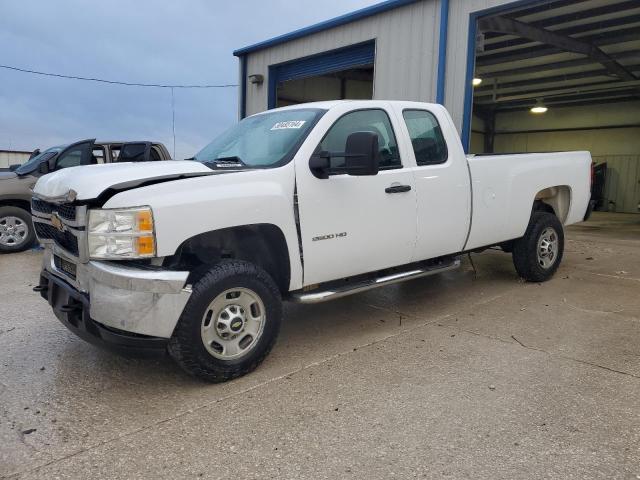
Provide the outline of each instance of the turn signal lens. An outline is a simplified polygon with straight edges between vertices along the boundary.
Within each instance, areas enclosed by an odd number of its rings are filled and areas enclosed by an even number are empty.
[[[146,257],[151,256],[155,253],[155,244],[154,237],[151,235],[147,236],[141,236],[136,239],[136,246],[137,254],[142,257]]]
[[[138,230],[142,232],[149,232],[153,231],[153,220],[152,215],[150,210],[141,210],[137,212],[137,216]]]

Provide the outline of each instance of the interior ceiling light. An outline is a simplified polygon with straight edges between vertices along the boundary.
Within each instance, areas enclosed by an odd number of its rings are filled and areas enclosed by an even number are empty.
[[[546,113],[548,111],[548,107],[546,107],[541,99],[537,99],[536,104],[532,107],[530,111],[533,113],[538,114]]]
[[[481,84],[483,80],[480,78],[473,78],[472,83],[473,86],[475,87],[480,85]]]

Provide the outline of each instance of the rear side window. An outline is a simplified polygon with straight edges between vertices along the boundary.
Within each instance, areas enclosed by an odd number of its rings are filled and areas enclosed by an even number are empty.
[[[447,146],[443,136],[442,131],[434,115],[428,111],[420,110],[405,110],[403,114],[409,133],[413,148],[417,164],[419,166],[440,164],[446,162],[448,155]]]
[[[375,109],[350,112],[338,119],[329,130],[316,150],[332,153],[345,152],[347,139],[350,134],[363,131],[377,133],[380,155],[379,169],[401,168],[401,162],[395,136],[388,115],[384,110]],[[345,157],[331,157],[331,169],[345,167]]]
[[[90,162],[92,164],[100,164],[105,163],[105,152],[103,147],[98,146],[94,146],[93,150],[92,151],[92,156]]]
[[[160,161],[161,159],[161,157],[156,147],[152,147],[150,151],[150,161]]]
[[[124,144],[119,155],[118,161],[135,162],[144,161],[145,157],[146,145],[144,144]]]

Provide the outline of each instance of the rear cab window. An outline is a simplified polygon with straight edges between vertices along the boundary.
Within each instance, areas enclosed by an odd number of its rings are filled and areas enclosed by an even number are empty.
[[[445,163],[448,158],[448,151],[446,142],[443,135],[442,130],[436,118],[432,113],[425,110],[420,110],[408,109],[403,111],[403,115],[418,166],[435,165]]]

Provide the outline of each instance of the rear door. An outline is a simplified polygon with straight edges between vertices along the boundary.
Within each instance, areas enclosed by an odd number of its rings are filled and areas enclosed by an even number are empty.
[[[397,128],[387,110],[383,108],[369,108],[361,110],[349,111],[336,118],[314,151],[344,152],[347,137],[352,133],[364,131],[373,132],[378,135],[381,160],[379,174],[371,176],[350,176],[338,171],[344,164],[344,158],[331,157],[331,169],[337,169],[326,179],[316,178],[309,169],[309,158],[304,158],[297,165],[296,170],[304,269],[304,284],[309,285],[361,274],[408,263],[411,259],[416,237],[416,200],[413,173],[400,155],[396,134]],[[330,111],[327,115],[339,115]]]
[[[417,242],[412,261],[420,261],[458,252],[463,249],[469,231],[471,210],[471,187],[466,158],[452,122],[442,107],[425,108],[423,104],[395,104],[396,115],[401,121],[403,131],[407,133],[401,136],[408,144],[406,149],[415,159],[414,173],[417,203]]]

